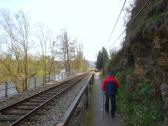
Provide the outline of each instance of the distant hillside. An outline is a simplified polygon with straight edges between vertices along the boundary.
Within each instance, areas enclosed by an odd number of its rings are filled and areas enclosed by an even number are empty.
[[[87,60],[88,63],[90,67],[94,67],[95,69],[95,61],[89,61]]]

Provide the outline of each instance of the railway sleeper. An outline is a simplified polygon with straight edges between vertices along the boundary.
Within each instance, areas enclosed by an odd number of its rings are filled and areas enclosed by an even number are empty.
[[[47,111],[51,109],[53,107],[51,106],[45,106],[38,112],[45,110],[43,111]]]
[[[11,122],[9,121],[5,122],[0,122],[0,126],[9,126]]]
[[[46,100],[53,96],[54,95],[43,96],[41,95],[34,98],[35,99],[41,99]]]
[[[59,93],[58,89],[57,91],[51,92],[47,92],[41,95],[48,95],[52,96],[56,94],[58,91]]]
[[[44,100],[48,100],[50,97],[54,96],[52,95],[49,97],[39,96],[32,99]],[[31,98],[30,100],[32,100]]]
[[[47,114],[48,110],[42,109],[42,110],[35,113],[36,116],[40,116],[45,115],[46,112]]]
[[[48,110],[46,111],[53,109],[53,106],[49,105],[47,105],[43,107],[43,110]]]
[[[54,101],[49,101],[51,102],[47,103],[47,105],[52,107],[56,105],[56,102]]]
[[[20,116],[14,115],[0,115],[0,122],[8,122],[6,121],[12,122],[16,121]]]
[[[42,103],[46,101],[48,99],[44,100],[46,99],[30,99],[29,102],[38,103]]]
[[[29,119],[20,126],[30,126],[37,125],[38,122],[37,121],[29,120]]]
[[[24,115],[30,111],[26,110],[21,110],[17,109],[19,110],[12,110],[3,112],[3,115]]]
[[[41,93],[40,98],[43,97],[41,98],[45,97],[49,97],[47,98],[54,96],[50,94],[42,94]]]
[[[32,110],[36,107],[30,106],[18,106],[17,109],[26,110]]]
[[[26,102],[21,105],[28,106],[39,106],[40,105],[39,102]]]
[[[39,119],[41,115],[45,115],[43,114],[39,115],[35,115],[29,118],[26,122],[37,122],[41,119]]]

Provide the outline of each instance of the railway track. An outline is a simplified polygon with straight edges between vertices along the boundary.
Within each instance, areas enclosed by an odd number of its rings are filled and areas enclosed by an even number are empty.
[[[70,89],[80,81],[88,75],[86,74],[82,75],[79,75],[79,76],[69,80],[61,83],[55,86],[41,92],[37,93],[34,95],[20,101],[5,107],[0,109],[0,126],[17,126],[22,124],[26,121],[30,119],[31,116],[37,113],[37,115],[39,111],[45,109],[45,106],[52,106],[53,101],[61,95]]]

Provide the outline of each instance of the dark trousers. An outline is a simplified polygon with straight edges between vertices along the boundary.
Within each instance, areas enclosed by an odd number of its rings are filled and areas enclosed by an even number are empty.
[[[108,111],[109,111],[109,101],[111,101],[111,114],[114,115],[115,115],[116,104],[116,100],[115,95],[111,95],[113,96],[106,96],[105,106],[105,110]]]

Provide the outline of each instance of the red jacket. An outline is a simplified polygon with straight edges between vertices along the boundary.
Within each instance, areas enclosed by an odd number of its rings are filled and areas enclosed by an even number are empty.
[[[121,87],[121,85],[119,81],[113,76],[107,76],[103,81],[102,86],[102,90],[105,94],[105,87],[108,81],[109,82],[113,82],[111,83],[115,84],[116,87],[119,88]]]

